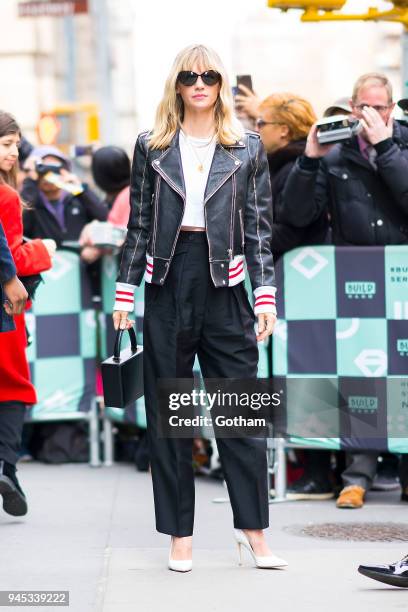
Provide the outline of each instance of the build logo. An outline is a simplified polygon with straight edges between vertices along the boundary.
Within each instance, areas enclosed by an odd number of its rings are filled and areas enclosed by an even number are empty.
[[[397,339],[397,351],[399,352],[400,356],[408,357],[408,338],[404,338],[406,339]]]
[[[353,412],[365,413],[369,412],[373,412],[378,410],[378,398],[374,396],[348,396],[348,408]]]
[[[358,281],[354,281],[350,282],[345,282],[345,293],[349,299],[371,299],[375,296],[376,292],[376,283],[371,281],[372,282]]]

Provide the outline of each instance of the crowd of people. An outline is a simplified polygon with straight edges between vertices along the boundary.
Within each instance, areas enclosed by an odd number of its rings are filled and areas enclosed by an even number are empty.
[[[266,151],[272,190],[273,223],[271,248],[275,262],[290,250],[301,246],[331,244],[345,246],[403,245],[408,243],[408,126],[392,117],[395,106],[390,81],[381,73],[368,73],[357,79],[349,99],[341,98],[327,108],[324,115],[351,115],[361,122],[362,132],[341,144],[320,145],[317,136],[317,116],[310,102],[295,93],[275,92],[262,100],[244,85],[234,101],[246,124],[258,132]],[[23,139],[19,126],[10,114],[0,111],[0,277],[4,306],[0,311],[0,334],[0,491],[5,500],[4,509],[11,514],[22,515],[27,511],[26,499],[16,476],[16,470],[25,406],[36,402],[35,390],[30,382],[27,360],[25,355],[26,337],[23,308],[33,296],[31,283],[25,285],[18,279],[31,278],[52,267],[52,259],[56,249],[75,243],[94,280],[94,289],[98,292],[98,261],[105,251],[92,242],[92,223],[106,221],[119,227],[126,227],[129,216],[129,187],[132,168],[127,153],[117,146],[102,146],[93,153],[91,169],[93,187],[72,172],[72,161],[55,146],[32,146]],[[330,499],[338,493],[336,507],[355,509],[363,507],[366,494],[374,484],[386,490],[402,486],[401,501],[408,501],[408,463],[405,458],[371,452],[333,453],[326,450],[304,450],[296,456],[303,470],[302,476],[290,484],[287,493],[289,499]],[[68,189],[47,179],[47,173],[55,171]]]
[[[261,101],[243,86],[243,94],[237,98],[240,106],[256,124],[267,152],[272,185],[274,217],[272,247],[275,260],[291,249],[301,246],[327,244],[346,246],[366,246],[408,244],[408,174],[408,129],[404,123],[393,119],[394,106],[391,84],[387,77],[379,73],[370,73],[361,76],[355,83],[350,99],[342,98],[326,109],[324,116],[351,114],[361,122],[363,129],[359,134],[341,144],[331,145],[320,145],[317,138],[316,115],[310,103],[299,96],[288,93],[272,95]],[[291,499],[329,499],[340,489],[336,504],[340,508],[362,508],[367,490],[371,489],[379,467],[381,478],[376,479],[376,488],[386,490],[398,487],[397,472],[402,486],[401,500],[408,501],[408,474],[404,454],[398,471],[398,460],[389,454],[380,457],[374,452],[335,453],[338,469],[333,469],[333,454],[324,450],[303,450],[304,474],[289,486],[287,496]]]

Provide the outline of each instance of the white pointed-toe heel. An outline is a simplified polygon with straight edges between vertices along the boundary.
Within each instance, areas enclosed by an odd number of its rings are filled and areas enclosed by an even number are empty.
[[[265,556],[257,556],[254,552],[250,543],[246,535],[242,530],[238,529],[234,529],[234,533],[238,548],[239,561],[239,565],[242,565],[242,546],[244,546],[250,553],[254,561],[257,568],[264,569],[268,569],[279,568],[288,566],[288,563],[284,560],[275,555]]]
[[[188,572],[192,570],[192,559],[184,560],[174,560],[171,558],[172,544],[173,539],[172,537],[171,542],[171,543],[168,562],[168,568],[171,570],[179,572]]]

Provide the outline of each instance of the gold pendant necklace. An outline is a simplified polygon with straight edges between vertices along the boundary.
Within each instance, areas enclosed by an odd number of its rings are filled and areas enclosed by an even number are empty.
[[[194,146],[190,141],[189,137],[185,134],[185,138],[187,142],[194,154],[198,162],[197,169],[200,173],[204,171],[204,165],[208,155],[211,148],[212,143],[215,137],[215,133],[211,139],[207,146],[205,155],[203,159],[200,159],[195,147]]]

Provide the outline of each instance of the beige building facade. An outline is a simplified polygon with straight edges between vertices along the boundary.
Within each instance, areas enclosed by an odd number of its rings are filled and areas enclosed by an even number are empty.
[[[216,48],[224,60],[233,81],[236,74],[250,73],[257,92],[262,98],[277,90],[291,91],[309,98],[319,113],[336,98],[350,94],[353,82],[361,73],[373,70],[385,71],[394,84],[397,100],[401,90],[401,27],[396,24],[340,23],[300,24],[300,12],[283,13],[266,8],[266,0],[207,0],[205,11],[191,0],[155,0],[90,0],[90,14],[66,18],[18,18],[18,0],[2,0],[0,4],[0,19],[2,34],[0,38],[0,62],[3,81],[0,93],[0,107],[9,110],[15,114],[28,137],[35,140],[37,122],[41,112],[49,111],[57,105],[72,100],[99,104],[102,115],[102,140],[124,146],[130,151],[138,131],[152,126],[155,108],[162,93],[164,81],[176,52],[189,43],[202,42]],[[79,141],[84,138],[83,129],[79,125],[75,138]],[[101,10],[106,7],[106,18],[101,24]],[[359,7],[370,2],[358,1]]]

